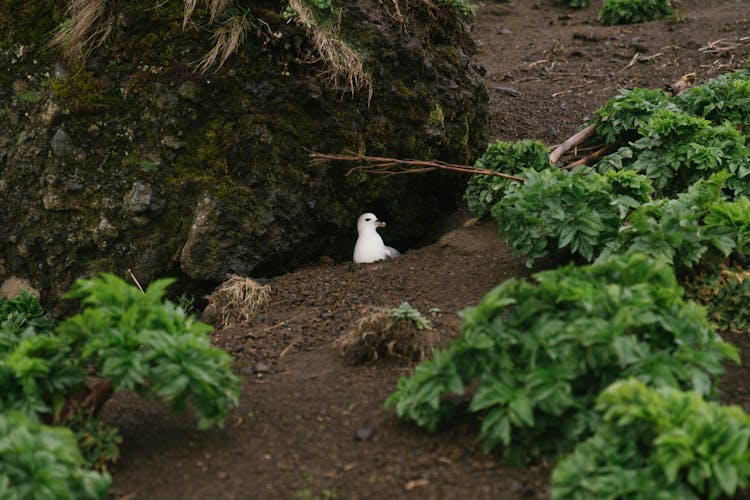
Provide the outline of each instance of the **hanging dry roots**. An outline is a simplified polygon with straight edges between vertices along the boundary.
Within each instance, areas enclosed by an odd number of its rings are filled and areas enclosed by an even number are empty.
[[[262,306],[268,302],[270,286],[259,284],[251,278],[230,274],[225,281],[207,297],[208,304],[203,313],[202,320],[212,324],[218,328],[224,328],[243,324],[252,318]]]
[[[397,358],[412,361],[420,361],[431,356],[438,342],[438,335],[431,329],[418,329],[414,323],[408,320],[401,320],[390,317],[387,309],[376,309],[369,312],[356,323],[355,327],[336,340],[334,344],[340,351],[347,364],[355,365],[386,358]]]

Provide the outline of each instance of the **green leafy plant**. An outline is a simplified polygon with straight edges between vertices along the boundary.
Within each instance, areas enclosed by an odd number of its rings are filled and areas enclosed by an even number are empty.
[[[513,143],[501,141],[490,144],[484,153],[475,163],[476,167],[513,175],[517,175],[528,169],[537,170],[542,170],[549,167],[549,149],[538,141],[522,140]],[[502,197],[505,191],[512,181],[501,177],[488,175],[472,175],[468,183],[464,196],[470,210],[476,217],[481,217],[487,214],[495,203]]]
[[[706,402],[698,393],[680,391],[670,387],[651,388],[634,378],[613,383],[598,398],[597,409],[604,417],[594,436],[579,445],[573,454],[561,461],[552,472],[552,499],[589,498],[689,499],[731,497],[739,487],[747,486],[750,473],[750,418],[739,406],[723,407],[713,402]]]
[[[603,246],[615,238],[622,225],[622,221],[630,210],[649,200],[652,189],[650,183],[645,177],[629,172],[611,171],[604,175],[597,174],[584,169],[577,169],[570,172],[555,168],[538,171],[526,171],[526,182],[510,184],[505,196],[492,209],[492,215],[498,223],[498,232],[504,237],[516,256],[524,255],[529,268],[537,259],[550,254],[550,246],[555,246],[559,249],[569,247],[571,253],[576,254],[591,262]]]
[[[750,249],[750,201],[744,198],[729,202],[724,199],[722,190],[729,176],[727,172],[719,172],[708,179],[698,181],[675,199],[660,199],[643,205],[632,212],[614,240],[610,241],[602,252],[602,258],[629,252],[641,252],[651,256],[663,258],[680,270],[692,268],[701,261],[707,264],[718,262],[736,251],[743,253]]]
[[[716,272],[700,274],[685,284],[687,296],[706,307],[709,321],[713,327],[720,331],[737,331],[750,332],[750,310],[747,306],[750,302],[750,272],[739,268],[723,268]]]
[[[76,353],[84,363],[96,366],[102,377],[112,380],[115,390],[130,389],[149,399],[164,399],[174,411],[183,411],[191,398],[198,416],[200,429],[223,423],[230,406],[237,405],[239,390],[239,378],[231,372],[231,356],[217,349],[212,348],[206,335],[212,328],[187,316],[179,306],[163,299],[166,289],[174,281],[168,279],[153,281],[144,293],[112,274],[103,274],[94,279],[77,281],[65,297],[80,299],[86,308],[80,313],[63,321],[58,328],[60,336],[73,345],[79,346]]]
[[[577,8],[584,8],[588,6],[590,2],[588,1],[590,0],[569,0],[568,4],[572,7]]]
[[[387,312],[388,317],[396,321],[409,321],[413,326],[419,330],[428,330],[432,328],[430,322],[415,308],[408,302],[404,302],[397,307],[390,309]]]
[[[59,414],[69,395],[79,390],[85,381],[84,371],[71,357],[71,346],[52,332],[54,323],[46,317],[37,299],[28,292],[22,292],[20,296],[10,301],[0,298],[0,412],[19,411],[32,416],[41,416],[49,420],[55,419]]]
[[[398,415],[432,431],[449,420],[457,405],[444,397],[452,393],[462,395],[475,380],[477,384],[468,409],[481,417],[480,441],[486,452],[504,444],[504,458],[513,463],[525,462],[544,453],[568,451],[581,439],[593,433],[599,420],[593,406],[600,391],[618,378],[633,376],[651,385],[691,389],[706,395],[714,393],[714,379],[723,371],[722,360],[738,360],[736,351],[707,326],[704,309],[694,303],[684,301],[672,269],[664,260],[653,260],[641,254],[630,254],[588,266],[570,266],[533,275],[536,283],[515,279],[508,280],[486,295],[477,306],[462,311],[461,336],[446,349],[436,352],[433,358],[417,366],[412,377],[399,380],[397,391],[388,398],[386,406],[395,406]]]
[[[157,164],[149,160],[142,160],[138,162],[138,165],[141,170],[145,172],[153,172],[157,170]]]
[[[39,102],[42,98],[42,95],[37,92],[33,91],[26,91],[19,94],[17,98],[19,102],[23,103],[27,103],[31,104]]]
[[[612,170],[633,170],[650,178],[659,194],[669,196],[681,192],[695,182],[723,169],[727,169],[734,177],[727,182],[727,187],[736,195],[750,193],[750,150],[745,144],[745,136],[731,125],[713,125],[706,119],[670,109],[661,109],[656,112],[649,121],[640,127],[638,131],[641,137],[627,146],[606,157],[595,166],[600,173]]]
[[[605,144],[612,144],[617,142],[626,143],[637,138],[639,129],[649,122],[657,111],[664,109],[677,110],[677,107],[663,90],[657,89],[645,89],[636,87],[631,90],[627,89],[620,90],[617,96],[609,100],[595,112],[600,119],[596,122],[596,135],[603,139]]]
[[[750,133],[750,75],[745,69],[729,74],[721,75],[706,83],[690,88],[680,95],[679,101],[682,108],[693,115],[700,116],[710,120],[715,124],[721,124],[728,121],[742,129],[747,137]]]
[[[605,25],[627,24],[645,22],[668,18],[673,12],[670,0],[606,0],[599,11],[600,18]]]
[[[104,470],[107,462],[117,460],[120,438],[116,431],[95,420],[96,413],[115,389],[128,388],[147,398],[164,400],[176,411],[183,411],[191,400],[201,428],[224,423],[229,407],[238,404],[239,378],[231,372],[231,356],[210,346],[206,333],[212,328],[189,317],[182,308],[162,299],[171,280],[155,280],[144,293],[113,275],[105,274],[94,279],[77,281],[67,296],[81,299],[85,310],[57,324],[47,318],[36,298],[27,292],[12,301],[0,299],[0,418],[25,419],[30,423],[17,423],[22,433],[6,439],[0,424],[0,497],[7,490],[21,498],[30,498],[26,490],[51,487],[52,494],[40,489],[42,497],[56,498],[103,497],[104,481],[81,470],[75,474],[67,470],[86,465]],[[3,446],[20,446],[7,453],[19,453],[7,462],[12,470],[4,476],[5,452]],[[30,475],[14,467],[12,459],[29,467]],[[41,427],[37,422],[54,423],[56,428]],[[87,384],[91,375],[99,382]],[[25,446],[27,441],[42,444]],[[75,481],[87,483],[79,487]],[[47,468],[53,472],[41,473]]]
[[[111,481],[109,475],[83,469],[84,460],[76,445],[76,439],[68,428],[52,427],[37,423],[23,413],[15,411],[4,412],[0,413],[0,497],[5,498],[31,499],[38,498],[62,498],[103,499],[107,497],[107,492]]]

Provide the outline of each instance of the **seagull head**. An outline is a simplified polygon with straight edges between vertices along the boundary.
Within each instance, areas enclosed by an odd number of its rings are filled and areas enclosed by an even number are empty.
[[[370,213],[363,213],[359,218],[357,222],[357,229],[359,234],[365,233],[369,231],[375,231],[378,227],[382,227],[386,225],[386,223],[379,220],[374,214]]]

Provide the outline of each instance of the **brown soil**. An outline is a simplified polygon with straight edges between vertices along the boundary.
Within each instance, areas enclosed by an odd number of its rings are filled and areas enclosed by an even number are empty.
[[[104,420],[120,428],[124,439],[121,461],[112,468],[114,496],[141,498],[548,498],[550,466],[544,463],[522,469],[503,466],[496,457],[483,455],[476,445],[477,422],[469,419],[435,436],[397,420],[392,410],[383,409],[383,400],[393,391],[398,378],[409,374],[411,367],[393,362],[347,367],[331,344],[354,324],[368,307],[395,307],[406,299],[423,312],[438,307],[440,311],[429,319],[445,343],[457,335],[459,324],[456,312],[474,303],[504,279],[530,273],[500,242],[490,221],[465,226],[459,213],[451,230],[436,244],[408,252],[398,260],[361,266],[325,263],[272,279],[270,303],[248,326],[215,332],[214,342],[234,355],[245,380],[241,402],[222,430],[198,431],[191,416],[171,416],[162,405],[145,403],[128,393],[119,394],[103,409]],[[514,0],[479,5],[474,35],[480,45],[478,60],[486,69],[490,92],[494,139],[538,138],[548,144],[560,143],[620,88],[636,86],[661,87],[692,71],[700,81],[738,66],[747,55],[750,7],[748,0],[681,0],[687,16],[684,22],[660,22],[620,27],[604,27],[595,19],[599,2],[581,12],[567,7],[567,2]],[[721,385],[722,400],[750,408],[750,367],[731,366]],[[739,48],[716,53],[703,48],[720,39],[737,44]],[[742,334],[727,337],[750,357],[750,341]],[[627,67],[636,52],[652,59]]]

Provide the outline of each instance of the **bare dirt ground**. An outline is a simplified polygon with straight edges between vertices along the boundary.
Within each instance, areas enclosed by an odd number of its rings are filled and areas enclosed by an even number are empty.
[[[409,374],[412,367],[393,362],[347,367],[331,344],[372,306],[395,307],[406,299],[424,313],[435,307],[441,311],[430,320],[445,343],[458,334],[457,311],[476,303],[486,292],[508,277],[530,274],[501,243],[490,220],[464,227],[459,213],[445,236],[434,245],[409,251],[399,260],[356,267],[348,263],[323,263],[272,279],[271,304],[247,326],[215,332],[214,343],[232,353],[245,380],[241,402],[222,430],[198,431],[191,416],[172,417],[161,405],[144,403],[130,394],[119,394],[103,409],[104,420],[120,428],[124,439],[121,461],[112,468],[114,497],[130,498],[547,498],[550,466],[543,462],[528,468],[506,467],[496,457],[482,454],[476,444],[477,422],[469,419],[436,436],[397,420],[392,410],[383,410],[383,401],[394,389],[398,378]],[[682,0],[681,22],[658,22],[620,27],[604,27],[597,20],[598,1],[583,11],[571,9],[561,0],[512,0],[479,4],[474,32],[481,49],[477,59],[486,69],[491,98],[493,139],[535,138],[552,145],[565,139],[621,87],[661,87],[692,71],[702,81],[740,65],[750,50],[750,0]],[[750,366],[730,366],[721,386],[722,400],[750,408]],[[740,348],[744,358],[750,359],[750,341],[744,334],[725,337]]]

